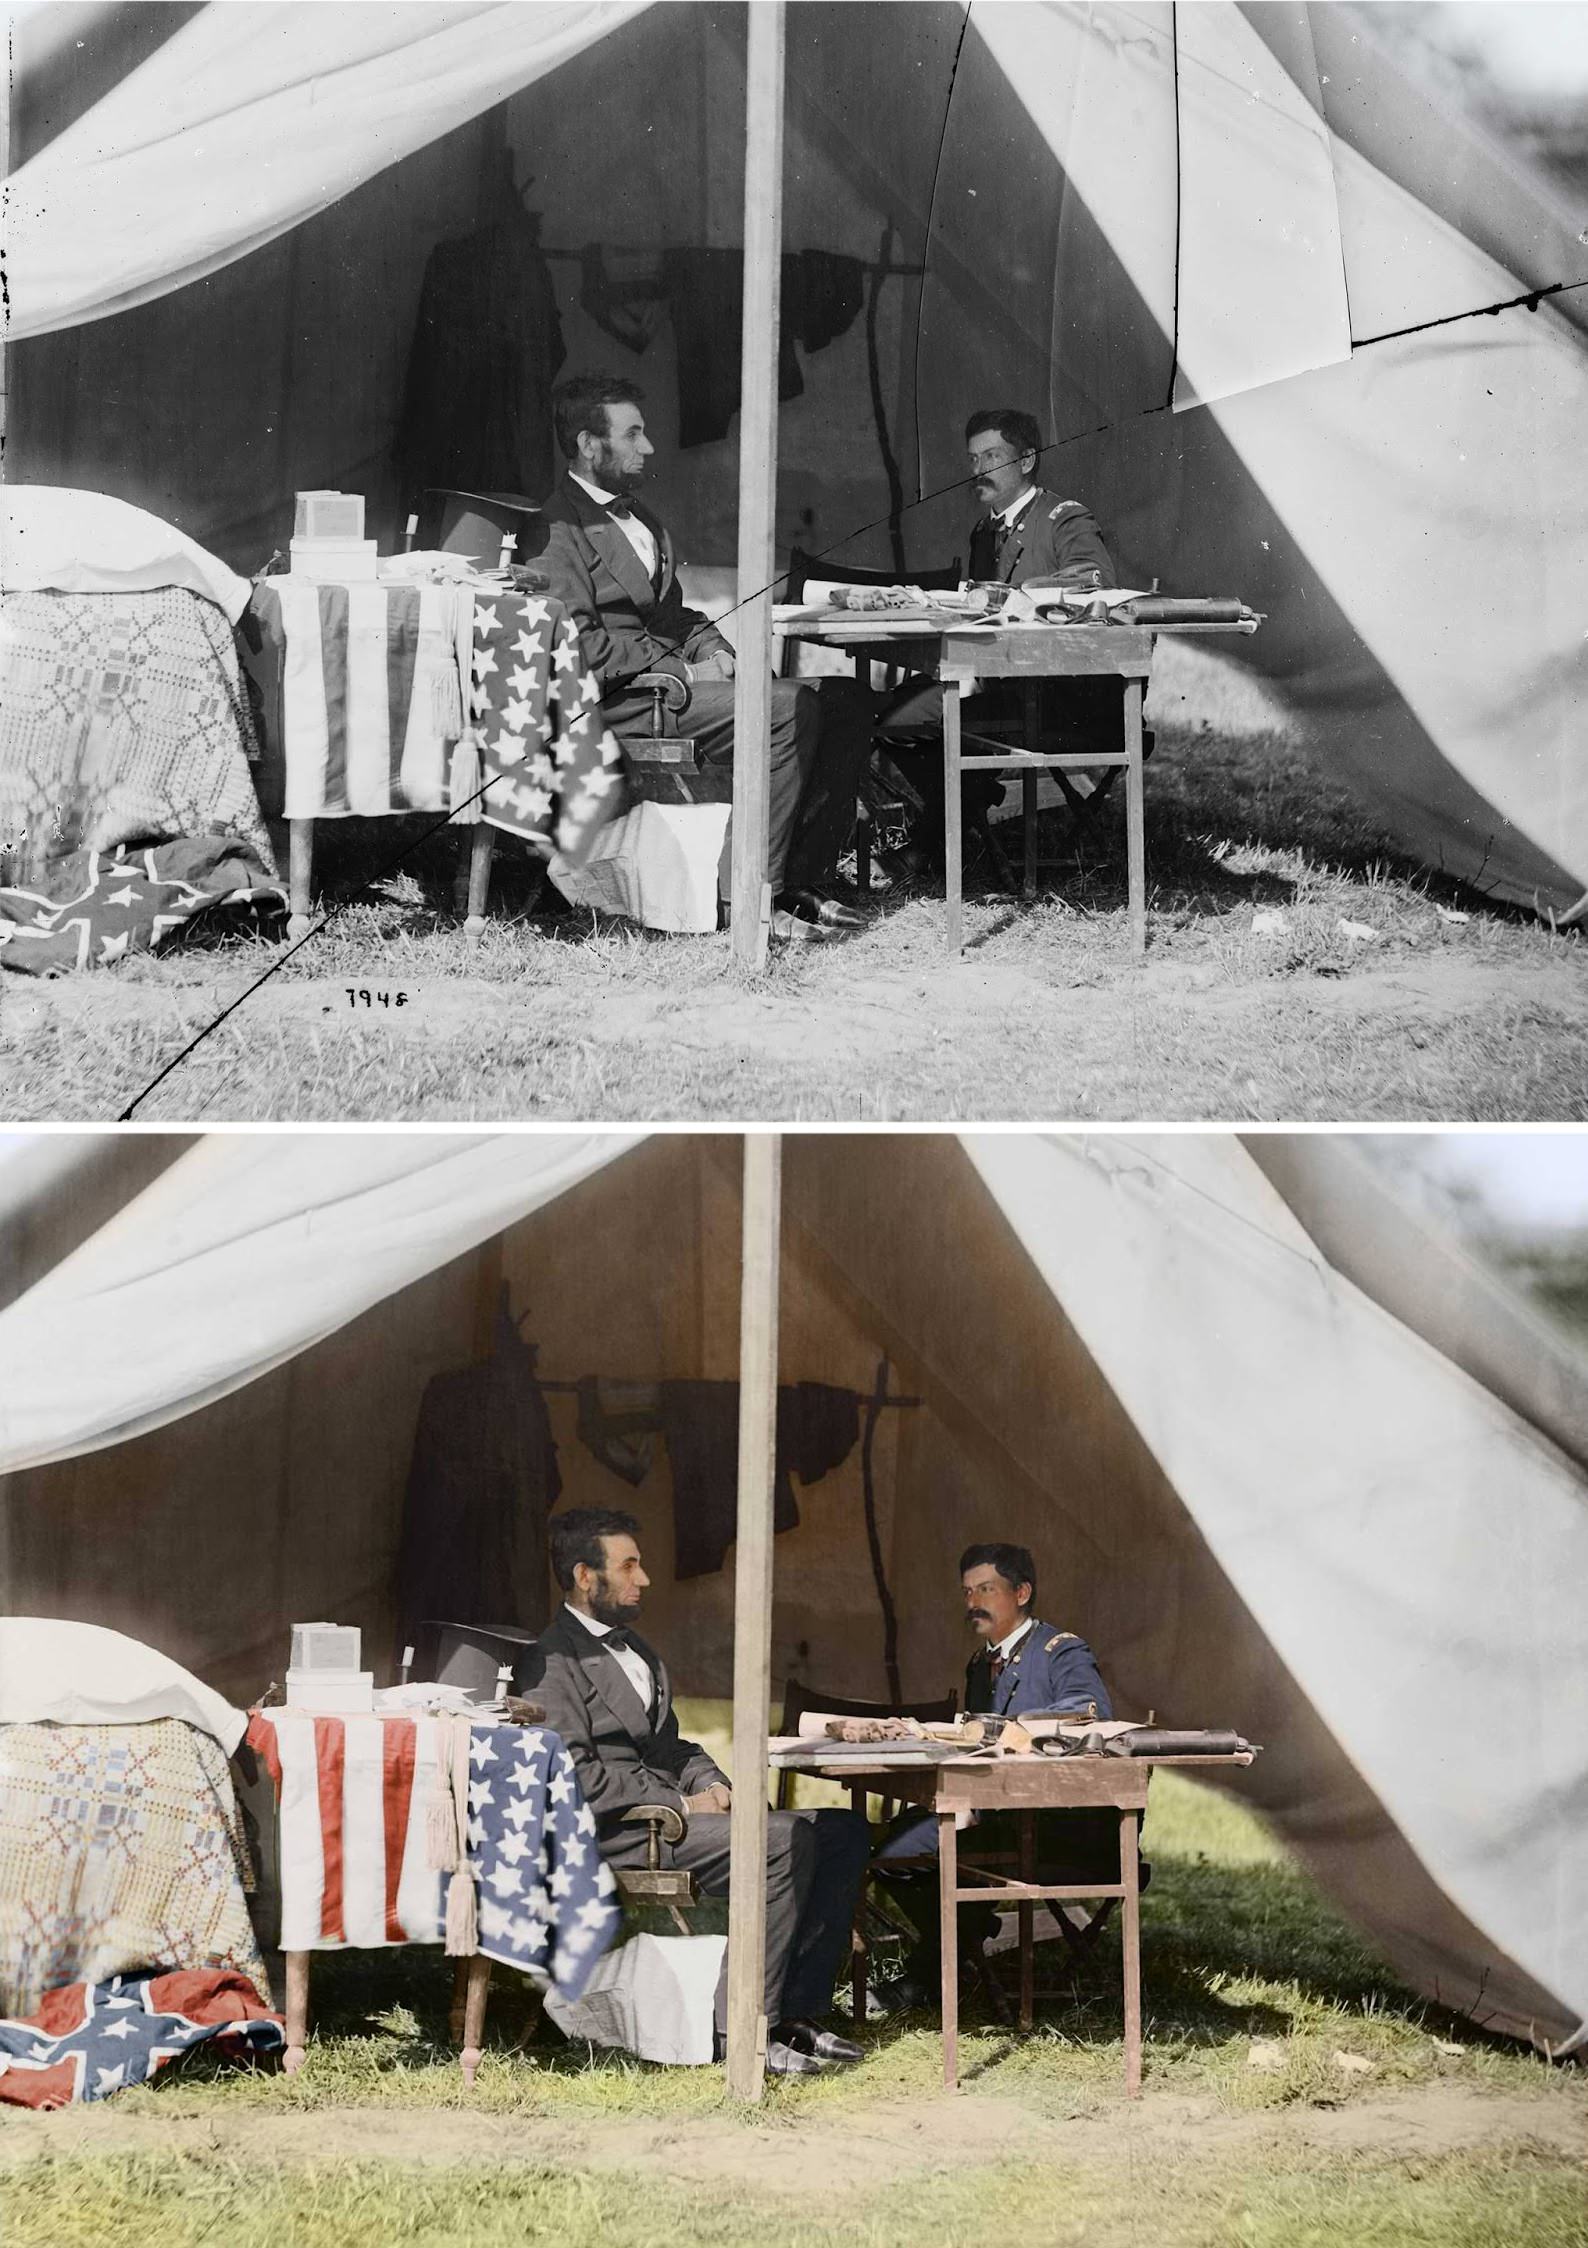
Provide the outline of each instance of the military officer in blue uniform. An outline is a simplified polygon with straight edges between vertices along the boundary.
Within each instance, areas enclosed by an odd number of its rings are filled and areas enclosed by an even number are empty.
[[[959,1559],[966,1621],[981,1642],[966,1668],[965,1710],[1017,1719],[1028,1714],[1062,1712],[1111,1718],[1113,1704],[1087,1641],[1034,1617],[1036,1570],[1031,1551],[1015,1543],[993,1542],[971,1545]],[[940,1982],[936,1817],[912,1812],[895,1822],[873,1866],[917,1931],[918,1940],[888,2003],[891,2010],[934,2003]],[[1037,1822],[1039,1878],[1044,1884],[1118,1878],[1118,1825],[1115,1813],[1079,1810],[1042,1813]],[[966,1841],[967,1851],[1010,1852],[1018,1845],[1014,1818],[996,1813],[982,1818]],[[959,1927],[962,1959],[981,1945],[997,1926],[992,1908],[961,1908]]]
[[[1034,579],[1056,581],[1069,590],[1088,592],[1118,587],[1116,570],[1094,516],[1081,500],[1045,488],[1038,480],[1038,463],[1045,449],[1040,426],[1030,413],[1014,408],[995,408],[971,414],[964,428],[972,491],[984,510],[969,534],[969,578],[1019,587]],[[874,728],[875,737],[908,775],[923,799],[922,820],[907,872],[937,872],[943,857],[941,753],[943,688],[934,681],[918,677],[906,681],[883,706]],[[1064,748],[1117,750],[1121,739],[1120,682],[1116,679],[1065,679],[1062,694],[1047,707],[1043,726]],[[1019,688],[994,680],[964,702],[965,724],[1017,716],[1023,706]],[[998,775],[974,770],[961,778],[965,805],[974,814],[986,812],[1003,793]]]

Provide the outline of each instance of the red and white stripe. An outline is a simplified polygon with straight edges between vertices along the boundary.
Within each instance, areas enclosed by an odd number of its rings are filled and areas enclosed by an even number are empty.
[[[442,1875],[427,1864],[426,1807],[435,1786],[436,1727],[429,1717],[325,1716],[272,1711],[253,1715],[248,1737],[275,1779],[279,1803],[282,1950],[299,1950],[439,1942],[442,1938]]]

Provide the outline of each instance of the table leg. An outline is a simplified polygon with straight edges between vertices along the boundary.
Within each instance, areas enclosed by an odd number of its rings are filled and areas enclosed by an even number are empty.
[[[957,2090],[957,2026],[958,1992],[957,1924],[957,1831],[953,1811],[938,1813],[940,1898],[941,2003],[945,2089]]]
[[[1036,893],[1038,774],[1033,770],[1027,769],[1021,773],[1023,850],[1022,897],[1027,901],[1034,900]]]
[[[492,1962],[485,1955],[477,1953],[467,1960],[467,1970],[463,2042],[460,2057],[461,2070],[466,2086],[472,2088],[481,2055]]]
[[[949,953],[957,958],[963,947],[963,823],[961,769],[961,693],[959,683],[951,680],[944,685],[943,718],[946,912],[945,929]]]
[[[866,2010],[869,1960],[865,1924],[867,1879],[863,1876],[856,1902],[852,1927],[851,1978],[852,2017],[858,2027],[866,2021]],[[867,1792],[863,1783],[851,1780],[847,1785],[852,1810],[864,1817],[866,1813]]]
[[[1034,1905],[1027,1899],[1017,1907],[1020,1972],[1020,2029],[1030,2032],[1034,2018]],[[1034,1813],[1022,1810],[1018,1815],[1018,1869],[1020,1882],[1035,1884],[1036,1862]]]
[[[869,897],[871,886],[873,823],[868,809],[861,807],[857,813],[855,833],[856,888],[862,900]]]
[[[307,934],[312,920],[312,883],[314,824],[313,819],[294,819],[289,822],[289,911],[288,941],[296,941]]]
[[[494,848],[495,830],[491,823],[481,818],[474,824],[471,835],[465,936],[477,941],[484,931]]]
[[[1144,958],[1146,947],[1145,853],[1144,848],[1143,713],[1145,683],[1137,678],[1125,682],[1125,709],[1127,858],[1129,914],[1133,950],[1138,958]]]
[[[1125,2069],[1127,2097],[1140,2097],[1142,2079],[1142,2041],[1141,2020],[1139,1880],[1136,1814],[1132,1810],[1120,1813],[1120,1880],[1125,1892],[1122,1904],[1122,1951],[1123,1965]]]
[[[285,1952],[286,2001],[285,2006],[286,2043],[283,2064],[285,2074],[296,2073],[304,2062],[309,2012],[309,1975],[311,1954],[305,1950]]]

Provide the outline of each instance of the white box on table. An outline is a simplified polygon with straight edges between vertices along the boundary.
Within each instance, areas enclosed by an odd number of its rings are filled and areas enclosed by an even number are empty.
[[[315,1714],[367,1714],[373,1711],[373,1672],[340,1672],[325,1670],[299,1670],[289,1668],[286,1681],[287,1707]]]
[[[290,547],[290,574],[319,583],[377,582],[377,542],[372,539],[294,538]]]

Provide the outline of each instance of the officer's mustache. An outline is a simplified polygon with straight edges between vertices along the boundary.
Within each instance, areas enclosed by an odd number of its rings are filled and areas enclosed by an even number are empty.
[[[991,1620],[990,1611],[974,1608],[967,1612],[967,1621],[972,1622],[982,1620]]]

